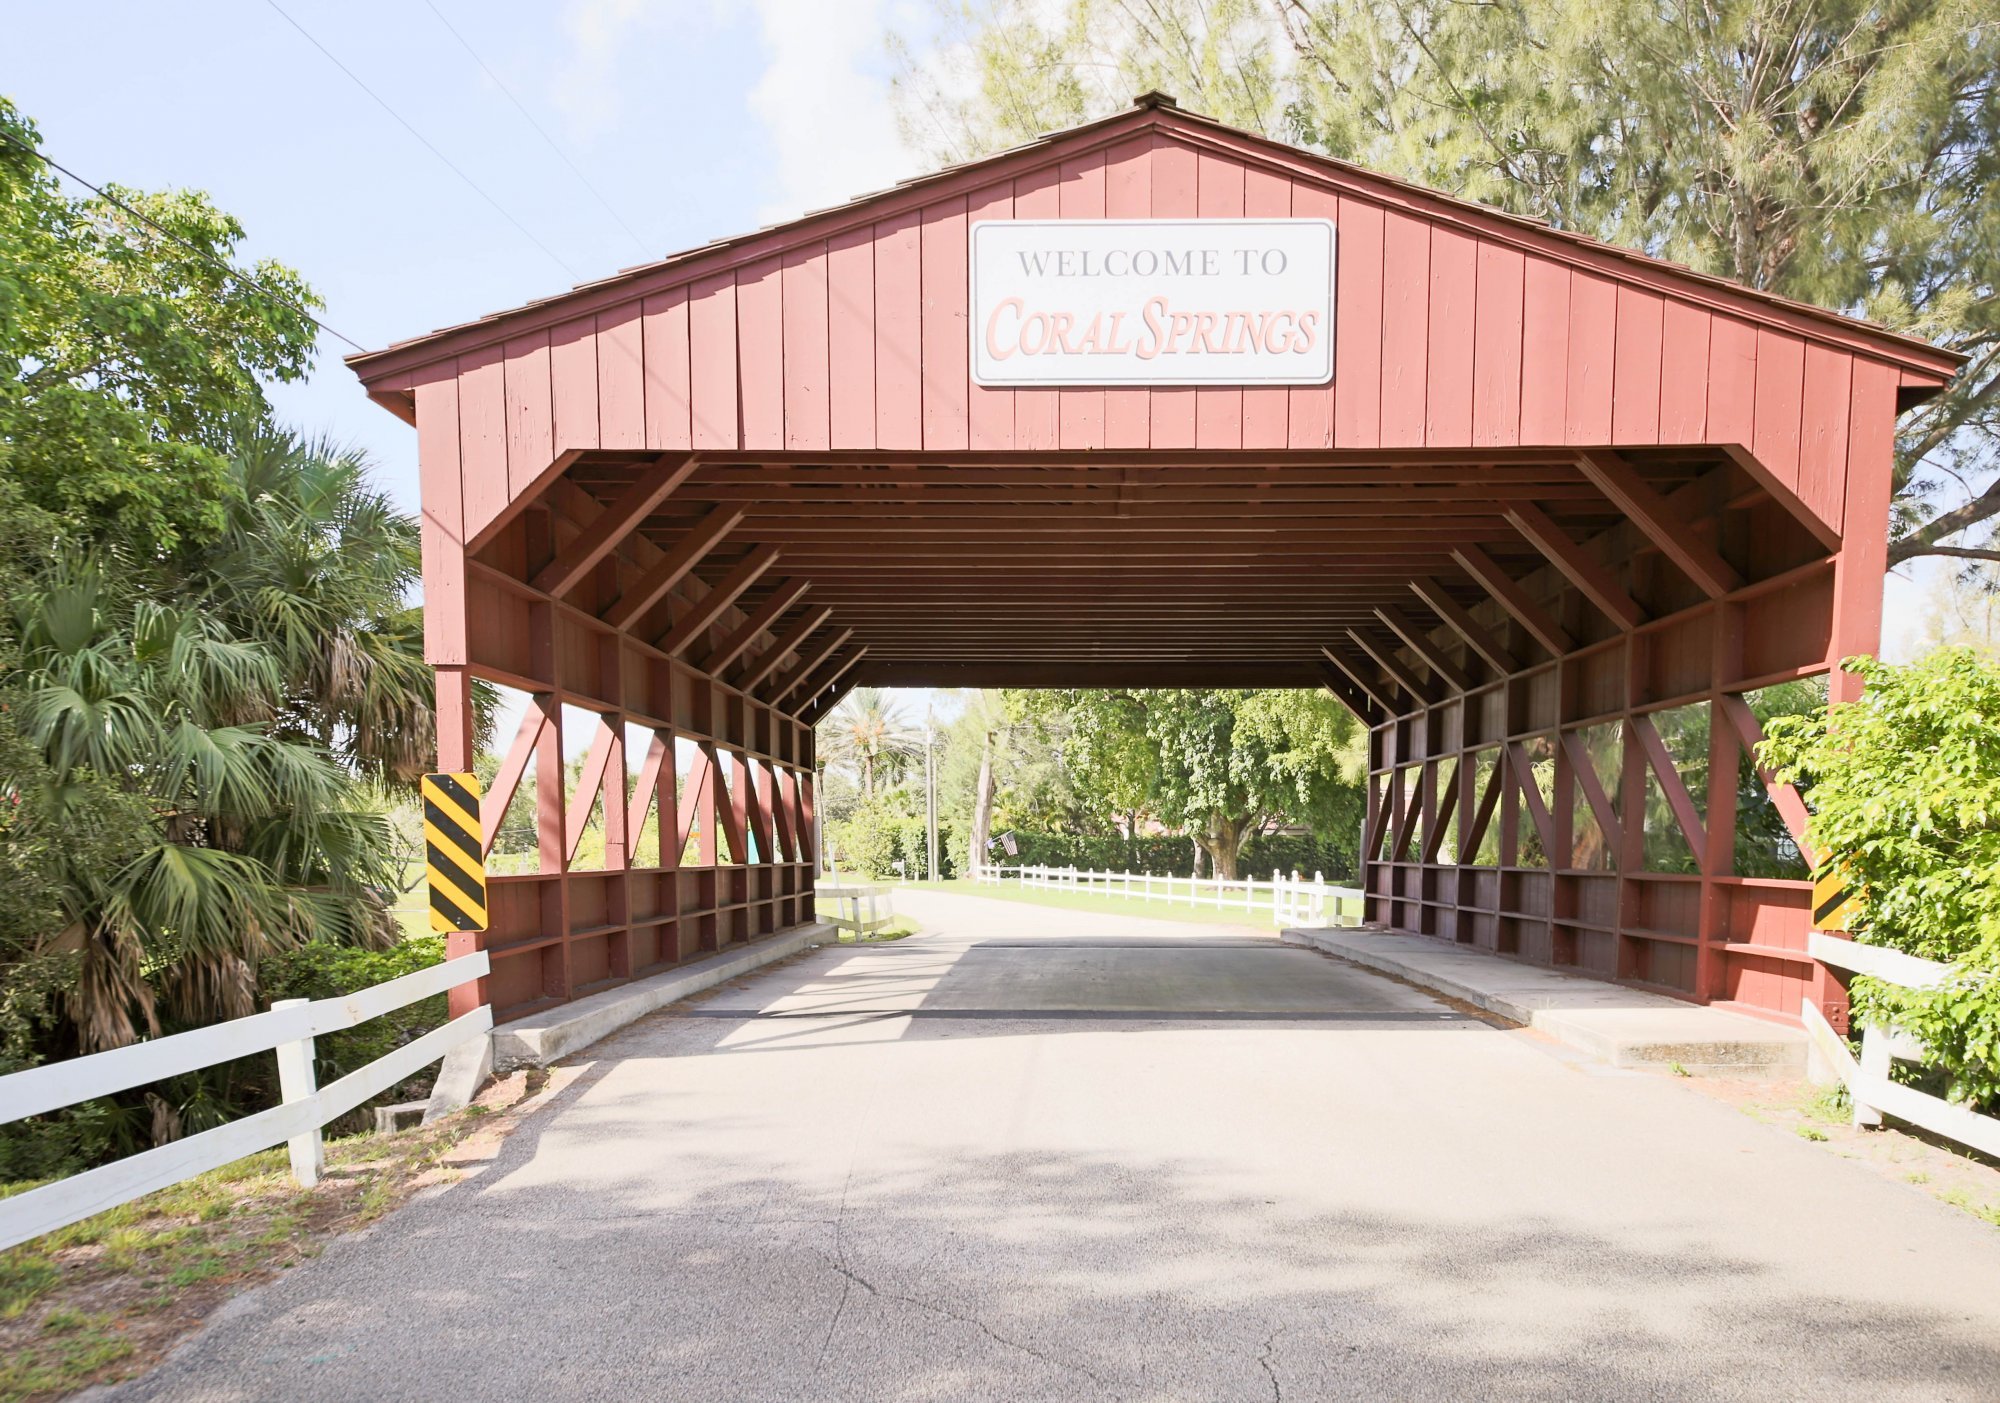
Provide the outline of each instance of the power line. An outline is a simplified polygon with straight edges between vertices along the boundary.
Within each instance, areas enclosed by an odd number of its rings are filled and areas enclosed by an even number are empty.
[[[267,4],[284,19],[402,127],[524,236],[575,280],[581,281],[582,276],[438,148],[274,0],[266,0]]]
[[[425,0],[426,6],[550,148],[569,169],[641,251],[642,255],[650,255],[652,249],[535,118],[530,111],[449,20],[432,0]]]
[[[137,219],[164,237],[266,297],[305,318],[321,331],[348,345],[358,352],[366,352],[366,347],[328,325],[299,303],[277,292],[227,261],[175,233],[126,201],[85,179],[32,145],[4,129],[0,129],[0,138],[38,160],[109,203]]]

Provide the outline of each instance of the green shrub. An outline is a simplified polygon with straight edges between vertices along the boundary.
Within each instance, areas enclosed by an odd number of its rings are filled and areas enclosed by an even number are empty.
[[[1955,966],[1955,976],[1938,989],[1917,992],[1858,977],[1850,991],[1862,1021],[1896,1023],[1923,1039],[1947,1079],[1946,1095],[1974,1106],[2000,1107],[2000,666],[1970,649],[1942,649],[1914,664],[1898,666],[1860,657],[1843,665],[1867,679],[1863,699],[1808,715],[1773,718],[1760,755],[1784,780],[1810,782],[1811,837],[1818,850],[1845,864],[1861,898],[1854,938]]]

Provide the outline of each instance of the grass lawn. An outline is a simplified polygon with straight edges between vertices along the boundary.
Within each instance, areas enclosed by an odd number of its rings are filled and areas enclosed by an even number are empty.
[[[444,1182],[459,1172],[449,1163],[461,1140],[492,1120],[478,1106],[429,1127],[386,1135],[362,1135],[326,1142],[326,1173],[317,1189],[301,1190],[291,1178],[284,1147],[260,1153],[0,1253],[0,1403],[34,1403],[144,1371],[231,1294],[315,1255],[326,1237],[372,1222],[426,1183]],[[0,1198],[27,1190],[33,1183],[0,1184]]]
[[[1150,903],[1136,894],[1129,898],[1121,894],[1022,887],[1012,879],[996,883],[977,883],[965,880],[901,883],[897,890],[928,890],[1093,913],[1145,916],[1203,924],[1254,928],[1259,931],[1274,930],[1268,907],[1244,910],[1239,902],[1217,909],[1211,904],[1188,906],[1184,891],[1174,903],[1167,902],[1162,891]]]

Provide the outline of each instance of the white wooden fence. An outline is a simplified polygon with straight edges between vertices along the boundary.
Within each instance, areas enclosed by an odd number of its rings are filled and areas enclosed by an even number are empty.
[[[834,908],[832,915],[820,914],[820,918],[839,929],[852,932],[857,939],[864,939],[890,924],[894,918],[892,899],[885,888],[869,885],[816,885],[814,892],[817,903]]]
[[[1989,1155],[2000,1156],[2000,1121],[1892,1080],[1892,1063],[1898,1060],[1921,1063],[1928,1057],[1921,1041],[1896,1028],[1863,1027],[1859,1061],[1809,998],[1803,1001],[1801,1017],[1818,1050],[1848,1089],[1857,1126],[1880,1125],[1885,1113]],[[1913,989],[1933,988],[1954,976],[1954,967],[1882,947],[1865,945],[1819,932],[1809,934],[1808,952],[1824,964]]]
[[[1024,888],[1089,892],[1143,901],[1269,916],[1273,925],[1282,928],[1312,928],[1362,924],[1366,894],[1358,889],[1329,885],[1318,872],[1308,881],[1295,872],[1288,876],[1275,870],[1268,881],[1251,878],[1226,879],[1167,876],[1035,866],[983,866],[974,873],[975,881],[996,885],[1011,879]]]
[[[491,1032],[491,1007],[478,1007],[321,1089],[313,1085],[313,1041],[487,974],[490,959],[483,950],[344,996],[318,1000],[286,1000],[264,1013],[0,1077],[0,1125],[264,1051],[276,1052],[283,1102],[274,1108],[0,1200],[0,1250],[284,1142],[289,1144],[293,1174],[304,1187],[316,1184],[322,1165],[321,1127],[437,1061],[461,1044]]]

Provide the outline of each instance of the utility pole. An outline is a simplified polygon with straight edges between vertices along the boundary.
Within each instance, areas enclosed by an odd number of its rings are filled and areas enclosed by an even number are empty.
[[[927,853],[927,880],[939,881],[939,852],[935,782],[933,709],[927,705],[925,729]]]

